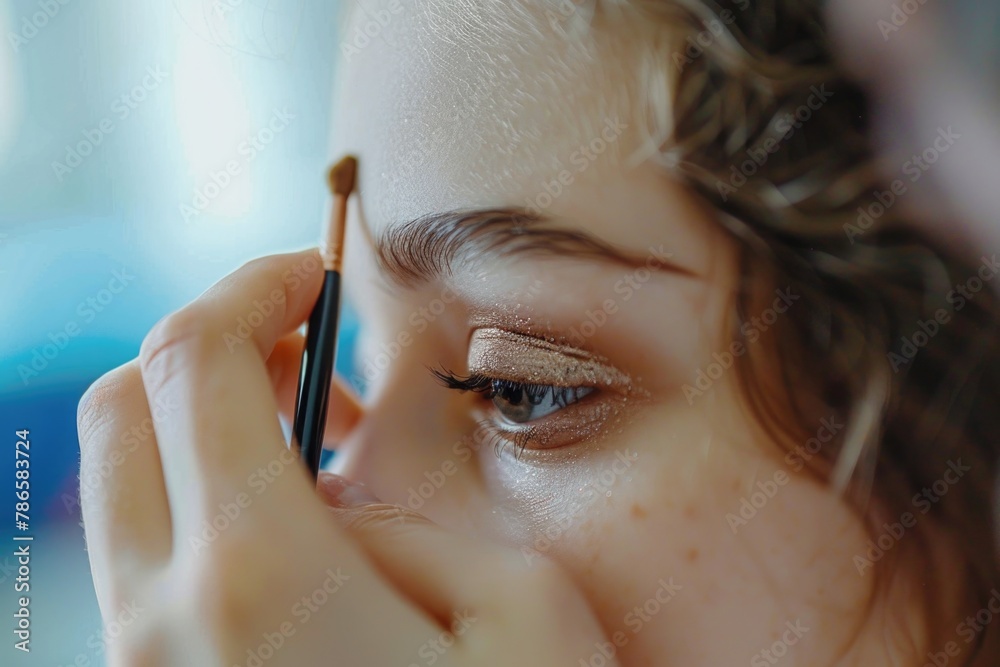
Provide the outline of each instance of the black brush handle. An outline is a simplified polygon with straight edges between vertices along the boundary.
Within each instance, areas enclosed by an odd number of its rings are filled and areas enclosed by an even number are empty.
[[[314,479],[318,475],[329,401],[329,395],[334,365],[338,320],[340,276],[337,272],[327,271],[319,298],[310,316],[301,365],[293,431],[294,441],[298,444],[301,457]]]

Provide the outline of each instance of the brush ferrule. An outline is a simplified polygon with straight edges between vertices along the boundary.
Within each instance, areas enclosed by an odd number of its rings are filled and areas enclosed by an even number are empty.
[[[340,272],[342,267],[343,248],[347,206],[347,195],[335,195],[330,217],[324,231],[324,236],[321,242],[320,251],[324,270]]]

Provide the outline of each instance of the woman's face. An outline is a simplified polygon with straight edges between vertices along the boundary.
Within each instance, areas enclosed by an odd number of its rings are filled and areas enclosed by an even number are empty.
[[[339,447],[335,471],[368,484],[383,500],[410,507],[455,530],[512,543],[529,559],[552,558],[570,572],[591,602],[614,645],[598,647],[579,664],[600,666],[612,650],[624,664],[830,664],[848,648],[857,660],[885,660],[882,614],[865,615],[875,576],[854,559],[868,550],[861,523],[831,491],[804,474],[807,445],[789,457],[756,426],[741,405],[733,357],[767,345],[769,329],[797,300],[783,285],[752,316],[744,348],[731,348],[728,315],[737,285],[734,246],[689,194],[639,157],[645,139],[637,74],[642,68],[638,31],[587,29],[586,3],[472,3],[442,0],[415,4],[394,1],[361,3],[344,32],[335,131],[336,155],[349,151],[360,158],[359,193],[349,223],[345,286],[364,326],[357,373],[368,381],[365,416]],[[442,368],[496,390],[496,396],[448,389],[430,371]],[[577,231],[623,251],[630,264],[574,239],[541,235],[554,229]],[[540,218],[511,232],[505,211]],[[812,436],[828,440],[841,426],[817,421]],[[471,238],[460,230],[489,218]],[[390,272],[374,261],[380,251]]]

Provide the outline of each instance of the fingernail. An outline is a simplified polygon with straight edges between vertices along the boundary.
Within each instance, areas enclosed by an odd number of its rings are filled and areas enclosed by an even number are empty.
[[[363,483],[352,481],[339,475],[328,473],[322,473],[318,481],[318,487],[326,503],[333,507],[343,508],[356,507],[381,502]]]

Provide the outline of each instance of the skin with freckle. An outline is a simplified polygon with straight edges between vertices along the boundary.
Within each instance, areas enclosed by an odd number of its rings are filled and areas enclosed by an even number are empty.
[[[431,1],[404,5],[377,37],[341,64],[333,152],[359,156],[359,197],[352,201],[345,266],[345,292],[365,326],[359,365],[392,348],[391,363],[370,380],[362,421],[338,447],[335,471],[366,483],[383,501],[411,506],[450,528],[518,546],[527,560],[552,558],[571,574],[600,619],[623,665],[685,665],[689,667],[748,664],[782,637],[789,623],[806,630],[784,649],[783,665],[876,665],[913,657],[884,639],[889,617],[905,626],[908,612],[875,598],[874,578],[859,576],[852,558],[865,550],[868,536],[856,514],[828,487],[788,467],[774,443],[743,409],[735,371],[714,378],[711,395],[689,404],[679,389],[728,346],[727,312],[739,280],[732,243],[686,191],[640,157],[646,141],[634,74],[641,66],[634,42],[645,33],[580,29],[581,15],[550,21],[556,3]],[[487,263],[465,258],[440,280],[407,289],[387,285],[362,226],[376,239],[393,225],[438,211],[496,207],[537,207],[558,227],[585,231],[641,257],[662,246],[692,275],[635,269],[591,258],[516,256]],[[474,393],[449,391],[427,369],[443,368],[535,383],[611,386],[552,416],[554,426],[537,427],[545,447],[496,447],[498,440],[516,437],[497,428],[490,404]],[[414,489],[449,461],[458,470],[416,508]],[[760,493],[766,500],[741,527],[727,518]],[[346,28],[350,35],[365,15],[354,11]]]

